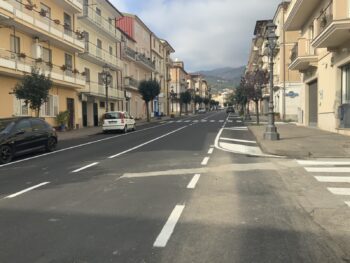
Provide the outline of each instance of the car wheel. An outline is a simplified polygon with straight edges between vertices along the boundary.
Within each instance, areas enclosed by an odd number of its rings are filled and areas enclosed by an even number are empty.
[[[133,126],[133,129],[131,130],[136,131],[136,122]]]
[[[4,164],[8,163],[12,161],[13,153],[12,149],[11,147],[7,145],[2,145],[4,146],[0,146],[0,164]]]
[[[57,146],[57,141],[54,137],[50,137],[47,142],[46,148],[47,152],[52,152],[56,150]]]
[[[128,128],[126,124],[123,130],[123,132],[125,135],[128,131]]]

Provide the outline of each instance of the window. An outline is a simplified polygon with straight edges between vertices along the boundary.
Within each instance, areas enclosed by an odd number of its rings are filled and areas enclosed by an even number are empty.
[[[40,3],[40,6],[41,12],[45,13],[45,17],[47,18],[51,18],[51,8],[46,5],[42,3]]]
[[[86,68],[84,69],[85,73],[86,82],[89,83],[90,83],[90,69],[88,68]]]
[[[99,104],[100,108],[105,108],[105,102],[104,101],[100,101],[100,106]]]
[[[47,102],[44,103],[41,107],[41,116],[50,117],[54,117],[58,114],[59,110],[58,103],[58,96],[56,95],[49,95]]]
[[[37,119],[31,119],[32,128],[34,131],[38,131],[45,130],[49,127],[47,125],[43,120]]]
[[[113,47],[111,46],[109,46],[109,51],[110,55],[113,55]]]
[[[16,36],[12,35],[11,34],[10,40],[10,44],[11,52],[18,54],[20,53],[20,38]]]
[[[28,116],[29,110],[28,112],[29,106],[25,104],[24,100],[18,100],[15,96],[14,98],[14,115],[17,116]]]
[[[73,67],[73,59],[72,55],[65,53],[65,65],[67,68],[67,70],[72,71]]]
[[[347,66],[342,67],[342,104],[350,103],[350,64],[346,65]]]
[[[42,57],[43,61],[52,63],[52,50],[44,47],[42,49]]]
[[[64,30],[65,34],[70,35],[72,35],[72,19],[70,15],[66,13],[64,13]]]
[[[111,103],[110,106],[111,111],[115,111],[115,104],[113,103]]]
[[[32,131],[32,129],[30,121],[26,119],[22,120],[18,123],[17,124],[15,129],[18,131],[23,131],[28,132]]]
[[[102,57],[102,41],[99,39],[97,39],[97,45],[96,54],[98,57]]]

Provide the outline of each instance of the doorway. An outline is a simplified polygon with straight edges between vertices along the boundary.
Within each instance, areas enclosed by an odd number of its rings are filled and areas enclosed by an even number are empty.
[[[317,81],[315,81],[309,84],[309,126],[317,127],[318,123],[318,85]]]
[[[98,125],[98,103],[94,103],[93,106],[93,114],[94,126],[97,127]]]
[[[88,122],[87,109],[87,103],[88,102],[84,101],[82,103],[82,111],[83,123],[83,127],[87,127],[88,126]]]
[[[75,115],[75,110],[74,99],[70,98],[67,98],[67,110],[69,113],[68,128],[70,129],[74,129]]]

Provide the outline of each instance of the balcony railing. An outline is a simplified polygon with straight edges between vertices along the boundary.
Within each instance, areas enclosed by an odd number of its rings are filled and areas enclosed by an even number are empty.
[[[74,74],[71,70],[62,70],[59,66],[44,62],[40,60],[36,60],[32,58],[27,57],[22,54],[17,54],[7,50],[0,50],[0,72],[2,67],[8,70],[13,70],[12,74],[22,74],[20,75],[31,73],[33,68],[38,68],[39,72],[45,75],[50,77],[52,81],[57,82],[57,81],[63,82],[68,86],[73,85],[85,85],[85,77],[77,73]]]
[[[108,87],[108,97],[110,98],[123,99],[124,97],[124,92],[115,88]],[[99,95],[104,96],[106,96],[106,89],[104,85],[100,85],[99,83],[98,88]]]
[[[139,84],[139,83],[140,82],[135,79],[131,77],[125,77],[124,80],[124,85],[128,87],[137,88]]]
[[[330,1],[328,5],[322,10],[320,15],[317,19],[318,30],[318,34],[320,34],[332,23],[333,19],[333,1]]]
[[[137,55],[136,51],[135,51],[132,49],[128,47],[126,47],[122,50],[124,51],[124,56],[126,56],[134,60],[136,60],[136,53]]]
[[[298,57],[298,44],[297,42],[291,50],[291,54],[290,58],[292,62],[296,60]]]
[[[117,29],[115,25],[115,21],[114,19],[110,20],[108,20],[96,12],[96,10],[88,6],[84,5],[83,12],[83,16],[79,17],[82,18],[86,18],[93,24],[100,29],[101,29],[110,36],[114,38],[115,39],[120,40],[121,38],[121,34]]]
[[[14,21],[28,28],[26,29],[34,33],[35,35],[35,31],[40,33],[45,32],[45,35],[49,37],[53,40],[58,41],[61,43],[68,44],[73,47],[74,47],[75,51],[82,51],[84,48],[84,43],[82,39],[74,33],[71,29],[67,28],[65,29],[61,22],[61,21],[51,19],[47,17],[40,15],[38,11],[27,9],[25,5],[15,0],[0,0],[0,13],[1,9],[5,10],[13,15],[14,20],[9,20],[5,22],[10,23],[14,23]]]
[[[121,63],[119,59],[114,55],[111,54],[107,51],[98,47],[92,43],[90,42],[86,42],[85,49],[85,54],[80,55],[85,57],[83,58],[88,59],[87,56],[94,60],[94,62],[98,63],[103,66],[103,65],[107,63],[112,69],[121,68]]]
[[[70,11],[76,12],[77,13],[81,13],[83,9],[83,1],[81,0],[56,0],[56,1],[64,6],[64,8]]]
[[[136,59],[136,60],[141,62],[144,65],[153,70],[155,70],[155,64],[151,59],[146,57],[145,55],[141,54],[137,54]]]

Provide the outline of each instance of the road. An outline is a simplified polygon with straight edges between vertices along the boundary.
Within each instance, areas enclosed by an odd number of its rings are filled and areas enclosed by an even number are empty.
[[[300,195],[310,177],[297,161],[264,156],[240,118],[236,116],[229,117],[223,112],[213,112],[149,125],[127,134],[96,135],[83,139],[62,142],[58,151],[51,154],[25,156],[9,165],[0,167],[0,263],[7,263],[88,263],[121,262],[149,263],[259,262],[346,262],[347,255],[341,243],[348,239],[349,235],[337,237],[320,226],[305,208],[300,205]],[[332,203],[338,205],[337,212],[346,216],[345,200],[333,196]],[[327,196],[319,185],[313,191],[314,196]],[[293,182],[296,173],[300,173],[300,177]],[[317,185],[316,181],[307,185]]]

